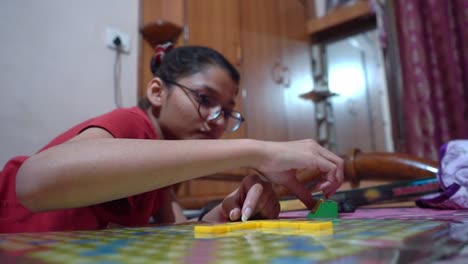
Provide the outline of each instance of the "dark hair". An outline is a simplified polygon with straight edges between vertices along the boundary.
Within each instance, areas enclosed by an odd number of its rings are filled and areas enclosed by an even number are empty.
[[[154,76],[160,78],[164,81],[171,81],[175,82],[182,78],[201,72],[209,66],[216,66],[220,67],[226,71],[234,82],[238,84],[240,80],[240,75],[236,68],[222,55],[218,52],[210,48],[201,46],[182,46],[169,51],[164,56],[161,63],[154,55],[151,61],[151,70]],[[141,109],[147,109],[150,105],[150,104],[146,97],[143,97],[138,104]]]

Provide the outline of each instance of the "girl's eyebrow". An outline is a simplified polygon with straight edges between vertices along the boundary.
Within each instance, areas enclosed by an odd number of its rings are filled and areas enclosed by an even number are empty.
[[[213,94],[217,96],[219,95],[219,92],[215,89],[207,85],[202,85],[198,87],[201,89],[206,90],[209,94],[213,95]],[[231,99],[228,104],[229,104],[229,105],[234,107],[236,104],[234,100],[232,99]]]

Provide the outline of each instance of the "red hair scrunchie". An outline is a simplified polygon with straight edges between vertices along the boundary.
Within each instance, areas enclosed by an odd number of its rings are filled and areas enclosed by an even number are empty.
[[[168,42],[164,44],[160,44],[156,45],[155,49],[155,53],[154,57],[157,63],[158,64],[160,65],[162,63],[164,55],[171,50],[172,50],[173,46],[174,45],[170,42]]]

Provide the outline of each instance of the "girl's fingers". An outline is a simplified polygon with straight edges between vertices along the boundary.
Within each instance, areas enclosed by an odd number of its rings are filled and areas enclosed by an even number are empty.
[[[224,217],[231,220],[231,221],[235,221],[239,220],[241,213],[240,215],[239,193],[239,189],[235,189],[237,190],[235,191],[225,198],[222,203],[222,210]]]
[[[333,186],[330,182],[327,181],[320,184],[319,188],[322,192],[326,199],[328,199],[330,197],[334,187]]]
[[[320,190],[324,192],[326,191],[329,186],[331,186],[331,183],[327,181],[326,181],[322,183],[321,183],[319,187],[319,191]]]
[[[337,176],[339,170],[340,171],[341,171],[335,164],[324,158],[321,157],[317,159],[317,164],[318,168],[321,172],[325,174],[325,180],[331,184],[330,188],[335,188],[340,185],[342,181],[341,181],[339,176]]]
[[[241,210],[239,208],[236,208],[232,209],[229,213],[229,220],[232,221],[236,221],[240,219],[241,217]]]
[[[242,207],[242,215],[241,220],[243,221],[247,221],[252,215],[257,207],[257,204],[263,192],[263,186],[259,183],[255,183],[248,191]]]
[[[284,185],[290,192],[294,193],[303,204],[310,210],[314,207],[316,202],[313,198],[311,192],[303,185],[294,177],[294,178],[289,181],[287,181]]]
[[[277,219],[280,211],[280,205],[278,199],[273,191],[272,190],[270,197],[266,199],[265,200],[265,206],[262,208],[265,208],[261,211],[261,215],[265,217],[263,218],[270,219]]]
[[[324,194],[328,198],[332,196],[341,185],[343,181],[342,177],[343,171],[341,167],[337,166],[333,163],[327,159],[324,158],[320,159],[319,158],[317,163],[320,171],[324,172],[324,182],[320,184],[319,188]]]
[[[280,205],[277,197],[270,183],[263,183],[263,193],[262,195],[258,201],[255,212],[256,218],[265,219],[275,219],[278,217],[280,209]]]
[[[337,168],[335,177],[338,183],[341,185],[341,184],[344,180],[343,168],[344,164],[343,160],[337,156],[335,154],[324,148],[322,148],[319,152],[320,155],[331,162],[334,163]]]

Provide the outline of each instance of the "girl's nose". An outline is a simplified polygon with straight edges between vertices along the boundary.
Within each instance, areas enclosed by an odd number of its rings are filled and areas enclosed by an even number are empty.
[[[208,123],[211,127],[215,127],[217,129],[224,129],[227,123],[225,118],[223,114],[220,114],[216,119],[208,121]]]

